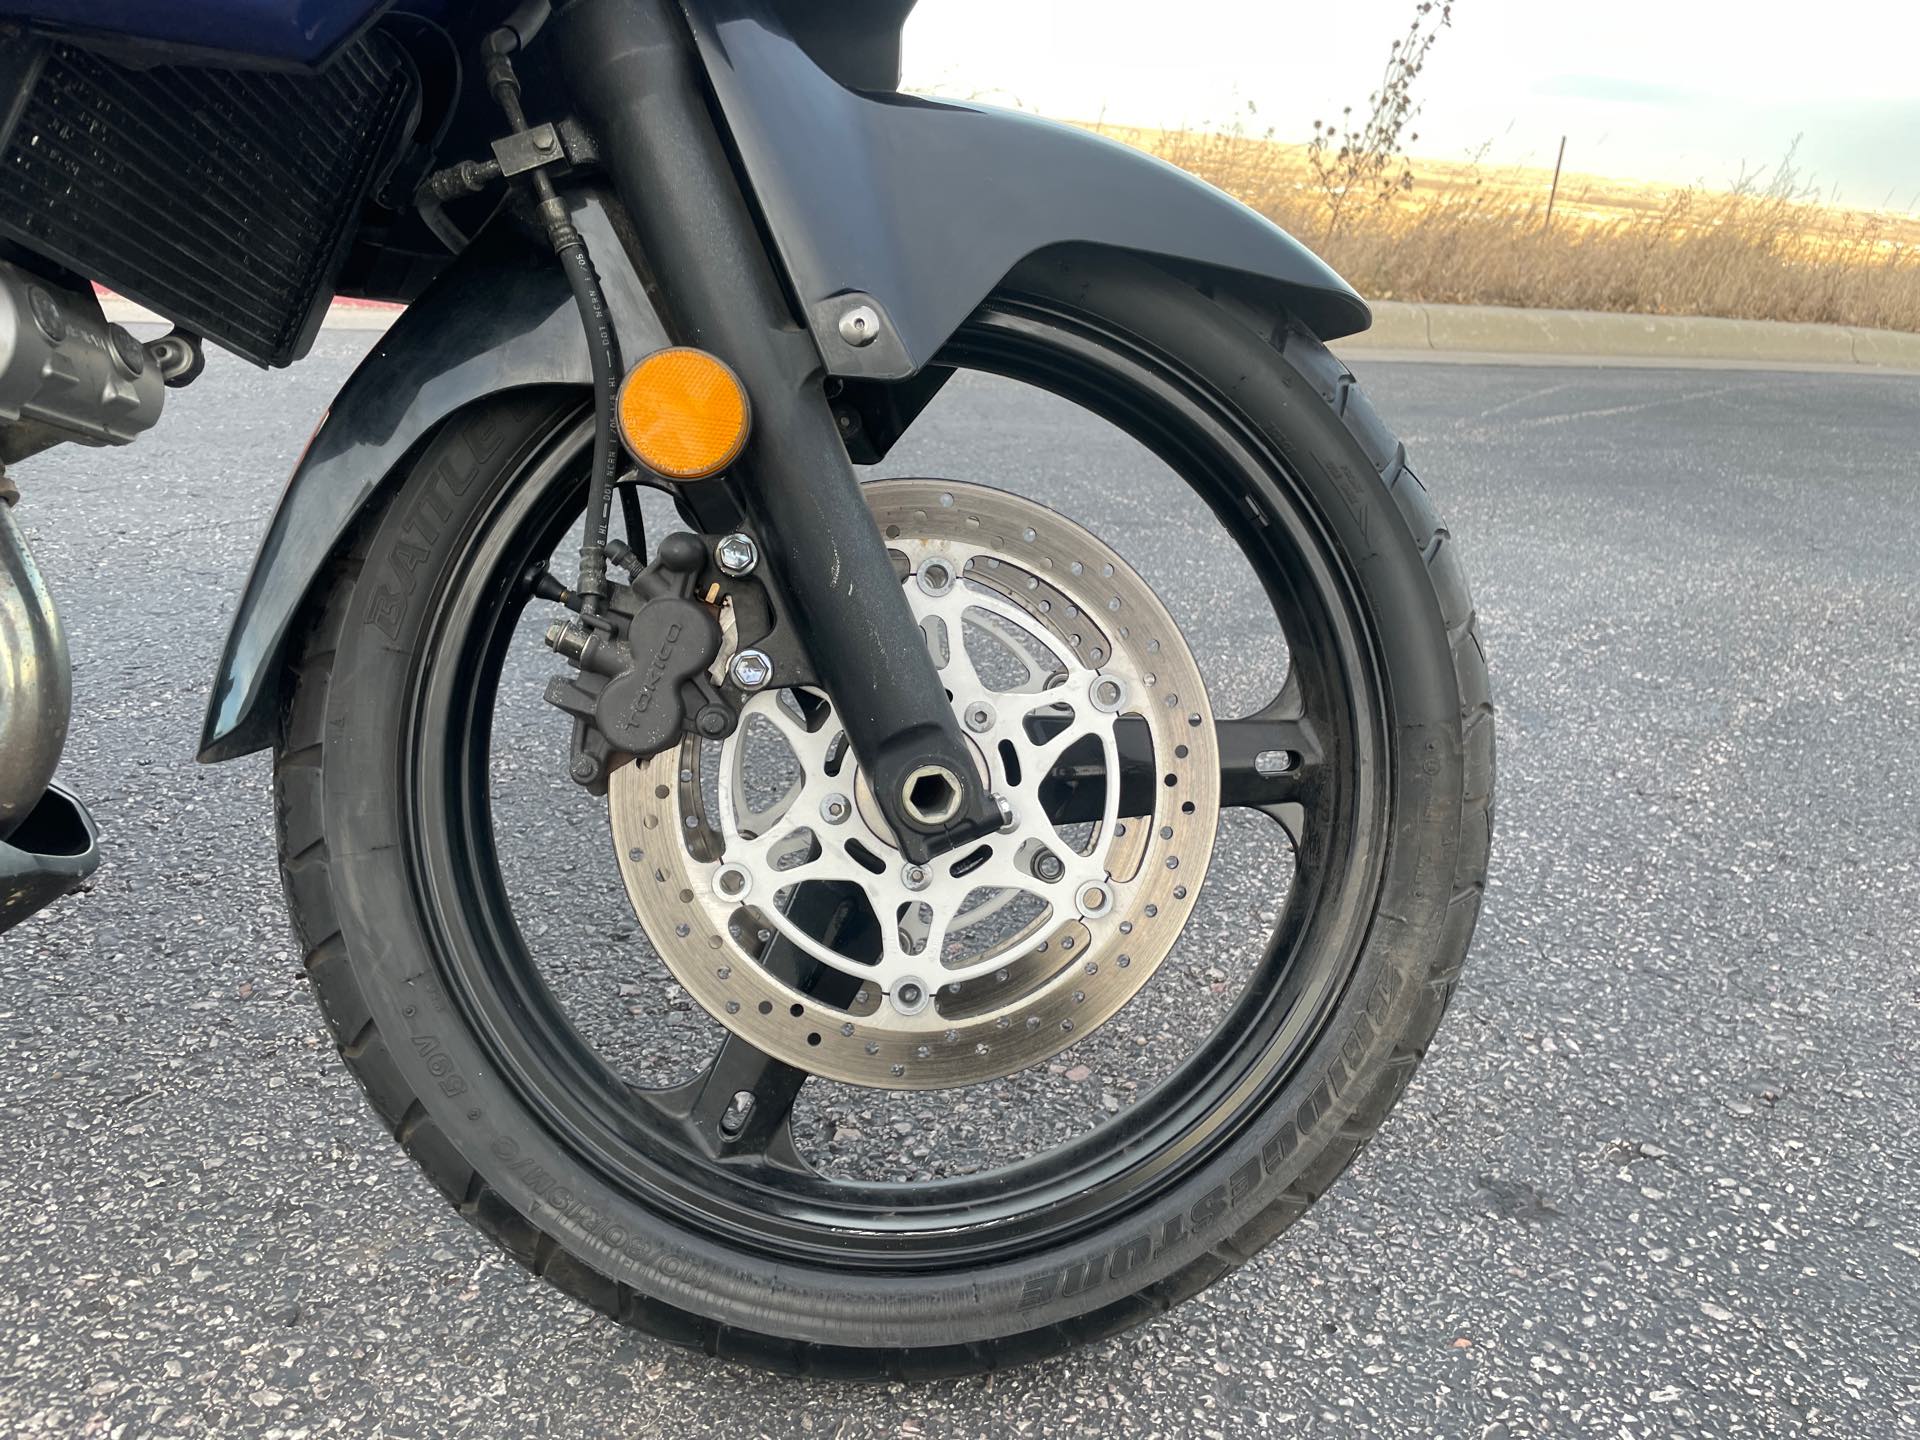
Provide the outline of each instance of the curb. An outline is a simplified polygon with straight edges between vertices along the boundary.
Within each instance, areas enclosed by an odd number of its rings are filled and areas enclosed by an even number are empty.
[[[1391,352],[1393,359],[1517,357],[1530,360],[1693,366],[1714,362],[1769,368],[1807,368],[1920,373],[1920,334],[1831,325],[1580,311],[1373,301],[1371,329],[1335,342],[1335,352]],[[323,324],[329,330],[384,331],[401,312],[400,307],[366,302],[334,302]],[[153,312],[117,296],[105,296],[102,301],[107,319],[121,323],[167,323]]]
[[[323,322],[323,330],[385,331],[402,311],[403,307],[375,302],[337,301],[331,305]],[[136,303],[114,295],[101,295],[101,303],[105,318],[111,322],[123,324],[150,324],[164,326],[171,324],[165,318]]]
[[[1368,331],[1334,342],[1336,351],[1391,351],[1416,357],[1424,351],[1438,355],[1516,356],[1688,364],[1711,360],[1770,366],[1808,366],[1920,371],[1920,334],[1842,326],[1700,317],[1675,317],[1598,312],[1382,301],[1371,303],[1375,323]]]

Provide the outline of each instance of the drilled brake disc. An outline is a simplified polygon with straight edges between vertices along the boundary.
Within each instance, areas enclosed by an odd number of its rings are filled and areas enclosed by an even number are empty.
[[[643,927],[675,977],[709,1013],[756,1048],[802,1070],[844,1082],[899,1090],[969,1085],[1017,1072],[1076,1042],[1123,1007],[1154,973],[1189,918],[1212,853],[1219,806],[1219,765],[1212,714],[1195,660],[1158,598],[1121,559],[1084,529],[1032,501],[984,487],[926,480],[887,480],[864,489],[988,787],[1006,801],[1012,817],[1004,831],[911,868],[896,847],[826,697],[815,692],[769,690],[754,696],[727,742],[695,741],[615,772],[608,790],[612,827],[629,896]],[[852,977],[845,1005],[796,987],[762,960],[797,953]],[[795,898],[806,885],[829,885],[867,924],[810,925]],[[868,943],[844,950],[838,937],[858,932]]]

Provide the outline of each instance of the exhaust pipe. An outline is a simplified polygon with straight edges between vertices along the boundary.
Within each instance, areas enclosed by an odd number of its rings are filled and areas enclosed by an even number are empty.
[[[65,636],[45,586],[12,516],[13,488],[0,473],[0,932],[79,886],[98,866],[97,832],[89,815],[74,797],[51,782],[66,739],[71,706],[71,672]]]
[[[100,863],[96,826],[82,804],[64,788],[54,783],[45,790],[39,802],[6,841],[0,841],[0,934],[79,887],[92,875]]]
[[[6,838],[32,812],[50,783],[64,746],[71,708],[71,670],[65,635],[43,580],[13,519],[9,482],[0,477],[0,841]]]

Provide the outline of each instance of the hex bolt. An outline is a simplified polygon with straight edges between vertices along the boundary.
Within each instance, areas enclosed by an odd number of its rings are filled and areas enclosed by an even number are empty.
[[[756,691],[766,686],[773,677],[774,669],[772,660],[763,652],[756,649],[749,649],[738,652],[733,658],[729,667],[730,679],[743,690]]]
[[[974,702],[966,707],[963,713],[963,721],[968,729],[976,733],[986,732],[993,727],[996,717],[993,707],[984,702]]]
[[[880,334],[880,319],[872,307],[863,304],[851,307],[840,316],[838,323],[839,334],[847,344],[856,348],[862,348],[872,343]]]
[[[29,307],[36,324],[49,341],[58,344],[66,339],[67,329],[64,317],[56,300],[48,291],[38,286],[33,286],[29,288]]]
[[[915,577],[920,589],[930,596],[941,596],[950,591],[954,584],[954,572],[949,562],[939,558],[929,558],[922,563]]]
[[[821,801],[820,810],[822,818],[829,823],[837,825],[846,821],[851,815],[852,807],[847,797],[841,794],[835,793],[827,796]]]
[[[1017,817],[1010,802],[1004,795],[995,793],[992,797],[998,808],[1002,818],[1001,829],[1002,833],[1012,832],[1017,826]]]
[[[1035,877],[1048,884],[1056,883],[1065,876],[1065,863],[1050,850],[1043,850],[1033,858],[1031,869]]]
[[[599,766],[588,756],[579,756],[573,760],[570,768],[572,776],[578,783],[589,783],[597,776]]]
[[[558,654],[576,663],[580,661],[591,638],[591,632],[570,620],[557,620],[550,625],[545,636],[545,643]]]
[[[903,867],[901,874],[902,883],[908,890],[918,892],[926,889],[930,883],[931,876],[927,868],[919,864],[909,863]]]
[[[144,373],[147,361],[145,347],[125,328],[117,324],[109,324],[108,329],[109,346],[114,358],[129,377],[137,378]]]
[[[738,578],[748,575],[755,569],[759,559],[757,546],[752,537],[742,532],[734,532],[723,537],[715,547],[715,559],[719,569],[728,576]]]

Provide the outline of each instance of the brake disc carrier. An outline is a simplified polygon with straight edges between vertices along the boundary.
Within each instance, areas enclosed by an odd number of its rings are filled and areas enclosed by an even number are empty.
[[[816,692],[768,690],[753,697],[728,741],[694,741],[615,771],[608,786],[611,821],[625,883],[638,918],[674,976],[710,1014],[754,1047],[793,1066],[837,1081],[898,1090],[970,1085],[1014,1073],[1075,1043],[1122,1008],[1156,971],[1190,916],[1211,857],[1219,807],[1219,763],[1212,716],[1197,663],[1156,595],[1116,554],[1079,526],[1032,501],[988,488],[934,480],[886,480],[864,489],[986,783],[1011,813],[1003,831],[911,867],[895,846],[827,699]],[[870,908],[877,943],[850,954],[788,913],[796,890],[817,881]],[[760,960],[776,936],[858,984],[848,1004],[830,1003],[772,973]],[[1071,819],[1055,821],[1064,782],[1080,787]],[[1121,781],[1123,726],[1129,782]]]

